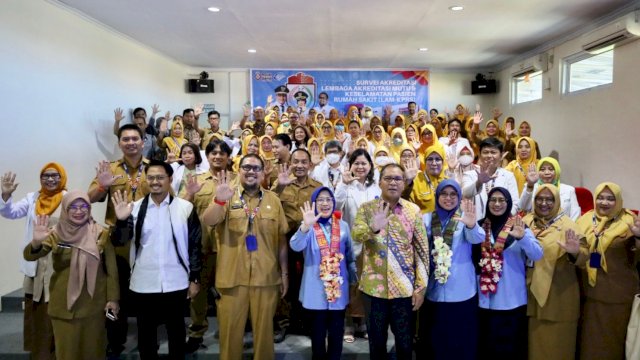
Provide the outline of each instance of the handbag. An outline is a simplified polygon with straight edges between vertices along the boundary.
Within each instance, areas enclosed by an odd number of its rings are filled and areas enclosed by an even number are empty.
[[[631,360],[640,359],[640,294],[636,294],[633,301],[631,313],[627,329],[626,342],[626,359]]]

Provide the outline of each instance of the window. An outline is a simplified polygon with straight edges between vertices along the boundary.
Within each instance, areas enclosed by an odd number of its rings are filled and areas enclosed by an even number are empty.
[[[613,81],[613,67],[614,53],[612,49],[608,51],[597,55],[585,54],[580,54],[565,60],[565,70],[564,93],[570,93],[612,83]]]
[[[542,99],[542,71],[537,72],[514,78],[513,81],[513,103],[517,104]]]

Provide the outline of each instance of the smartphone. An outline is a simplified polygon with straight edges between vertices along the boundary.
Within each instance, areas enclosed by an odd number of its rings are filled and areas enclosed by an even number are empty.
[[[116,321],[117,319],[115,315],[112,311],[111,309],[107,309],[106,313],[105,314],[106,318],[112,321]]]

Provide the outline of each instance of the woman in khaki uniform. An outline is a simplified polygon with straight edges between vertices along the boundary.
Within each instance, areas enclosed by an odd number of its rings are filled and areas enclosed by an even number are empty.
[[[52,252],[53,270],[50,285],[50,299],[48,312],[52,322],[55,341],[56,358],[60,360],[77,359],[104,359],[106,347],[105,310],[109,311],[113,316],[117,316],[119,295],[118,278],[114,251],[109,238],[109,231],[92,220],[89,196],[85,193],[75,190],[66,194],[62,200],[60,221],[55,228],[48,229],[48,216],[38,216],[33,230],[33,239],[24,250],[24,259],[33,261]]]
[[[589,247],[590,258],[583,276],[586,300],[583,307],[580,349],[580,359],[623,359],[625,355],[625,344],[627,327],[635,294],[639,292],[639,281],[636,267],[640,254],[640,220],[628,210],[624,209],[621,189],[617,184],[606,182],[599,185],[595,190],[595,209],[591,210],[578,219],[577,223],[581,231],[585,233]]]
[[[527,282],[529,290],[527,313],[529,317],[529,359],[560,360],[570,360],[575,358],[577,330],[580,313],[580,297],[576,266],[585,264],[587,257],[586,241],[573,221],[560,210],[561,201],[557,187],[547,184],[539,186],[534,197],[534,212],[527,215],[523,220],[536,236],[543,248],[543,258],[535,262],[534,268],[527,273]]]

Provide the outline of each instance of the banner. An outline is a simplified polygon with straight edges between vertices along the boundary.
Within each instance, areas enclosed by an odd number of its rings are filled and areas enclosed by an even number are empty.
[[[307,109],[319,107],[319,94],[324,93],[328,94],[328,105],[337,109],[342,117],[351,105],[361,108],[365,105],[372,107],[374,114],[382,115],[385,105],[392,105],[394,112],[407,113],[407,103],[414,100],[417,104],[417,110],[425,108],[428,112],[429,86],[429,70],[401,71],[318,70],[264,70],[252,69],[250,73],[251,77],[251,91],[252,107],[281,105],[285,107],[291,106],[298,109],[303,107]]]

